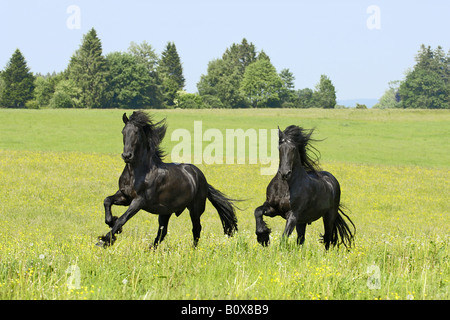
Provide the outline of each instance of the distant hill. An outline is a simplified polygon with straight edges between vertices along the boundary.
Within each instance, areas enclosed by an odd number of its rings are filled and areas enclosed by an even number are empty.
[[[378,99],[371,99],[365,98],[361,98],[359,99],[355,99],[341,100],[337,100],[337,104],[340,105],[342,105],[348,107],[356,107],[356,105],[357,103],[362,104],[364,104],[369,108],[373,107],[378,101]]]

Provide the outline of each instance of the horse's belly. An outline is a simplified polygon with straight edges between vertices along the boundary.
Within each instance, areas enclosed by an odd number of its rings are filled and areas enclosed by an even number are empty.
[[[310,224],[315,221],[322,217],[322,215],[302,215],[297,219],[298,223],[305,223]]]
[[[298,223],[307,223],[309,224],[317,220],[323,216],[326,212],[328,210],[319,210],[315,209],[317,210],[310,210],[304,211],[300,213],[297,219],[298,221]]]

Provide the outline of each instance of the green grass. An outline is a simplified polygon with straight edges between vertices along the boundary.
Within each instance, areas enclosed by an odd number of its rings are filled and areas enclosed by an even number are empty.
[[[332,110],[273,110],[155,111],[156,118],[166,117],[169,125],[168,139],[175,128],[191,129],[195,120],[203,120],[203,128],[263,128],[284,127],[292,123],[317,128],[318,137],[328,139],[317,144],[323,158],[322,167],[336,176],[342,187],[342,197],[357,228],[355,247],[349,251],[339,248],[326,252],[318,239],[323,230],[322,222],[318,221],[307,227],[305,245],[297,248],[294,235],[285,246],[279,241],[285,224],[281,218],[265,218],[273,230],[271,247],[263,248],[256,241],[253,210],[263,203],[270,176],[260,176],[259,165],[199,165],[210,183],[230,196],[249,200],[241,204],[243,211],[238,212],[239,232],[234,238],[224,237],[218,215],[209,202],[202,218],[203,230],[198,249],[193,249],[190,219],[187,212],[170,220],[168,237],[155,252],[147,250],[157,232],[157,216],[141,212],[127,223],[114,246],[105,250],[95,247],[96,237],[109,231],[104,222],[103,199],[116,191],[118,178],[123,167],[121,157],[121,110],[0,110],[0,299],[449,299],[449,196],[449,113],[428,111]],[[370,289],[367,283],[374,265],[380,269],[380,289]],[[79,270],[80,286],[70,286],[71,281]],[[113,206],[114,214],[120,214],[126,208]],[[175,144],[166,139],[165,146],[168,151]]]
[[[225,136],[225,129],[247,128],[262,129],[276,129],[278,125],[283,129],[292,123],[308,128],[316,128],[315,138],[324,140],[316,144],[325,161],[332,160],[356,163],[404,165],[414,165],[430,167],[448,167],[450,162],[450,113],[446,110],[360,110],[284,109],[262,109],[258,110],[152,110],[156,121],[166,117],[169,128],[163,145],[169,152],[176,143],[169,140],[174,129],[183,128],[193,132],[193,122],[203,120],[203,131],[212,128],[218,128]],[[0,149],[9,150],[53,151],[70,151],[120,154],[122,149],[121,129],[123,128],[121,117],[125,110],[14,110],[0,109]]]

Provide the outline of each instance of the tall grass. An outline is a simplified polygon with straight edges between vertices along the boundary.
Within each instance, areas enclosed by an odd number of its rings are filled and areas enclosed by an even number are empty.
[[[343,201],[351,210],[350,215],[357,227],[355,246],[349,252],[341,248],[326,252],[318,239],[324,228],[320,220],[307,227],[305,245],[297,247],[293,235],[288,243],[281,245],[280,237],[285,224],[281,218],[266,219],[274,231],[269,248],[262,248],[255,240],[253,210],[264,201],[266,187],[271,177],[259,175],[259,165],[200,165],[210,183],[232,197],[250,199],[241,204],[243,211],[238,212],[239,232],[233,239],[225,237],[217,213],[210,204],[202,217],[203,230],[198,249],[193,249],[190,219],[186,212],[170,220],[168,236],[157,250],[148,250],[157,232],[157,217],[142,211],[126,224],[113,247],[104,250],[95,246],[96,237],[109,230],[104,223],[103,198],[115,192],[123,164],[118,155],[64,152],[0,151],[0,263],[0,299],[449,299],[449,240],[448,227],[450,170],[405,166],[377,165],[326,161],[322,167],[336,175],[341,184]],[[374,267],[379,269],[379,289],[372,285]],[[120,214],[126,208],[113,206],[114,215]]]

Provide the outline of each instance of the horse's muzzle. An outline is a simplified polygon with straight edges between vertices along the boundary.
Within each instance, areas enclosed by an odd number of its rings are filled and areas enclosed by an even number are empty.
[[[289,171],[283,172],[281,173],[280,171],[282,179],[285,180],[289,180],[292,174],[292,172],[290,169]]]
[[[124,153],[126,152],[122,153],[122,157],[125,163],[129,163],[131,162],[133,158],[133,154],[130,152]]]

